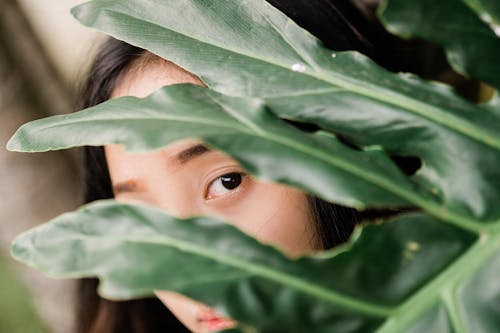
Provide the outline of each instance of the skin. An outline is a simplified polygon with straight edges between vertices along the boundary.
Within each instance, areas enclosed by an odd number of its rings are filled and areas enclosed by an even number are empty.
[[[302,192],[283,185],[263,182],[248,175],[236,161],[219,151],[209,150],[200,147],[201,142],[195,139],[189,139],[176,142],[160,150],[146,153],[128,153],[122,145],[109,145],[105,147],[105,152],[116,200],[124,202],[140,202],[161,208],[170,214],[182,218],[201,215],[215,216],[224,219],[262,242],[276,246],[291,256],[299,256],[320,248],[306,196]],[[133,65],[129,71],[120,79],[111,97],[131,96],[144,97],[163,86],[181,83],[203,84],[197,77],[172,63],[160,59],[153,60],[146,57]],[[208,307],[176,293],[157,290],[156,294],[178,319],[193,332],[198,333],[210,332],[233,326],[234,322],[229,319],[220,318]],[[231,179],[236,186],[232,188],[227,188],[227,179]],[[221,179],[226,174],[226,182]]]

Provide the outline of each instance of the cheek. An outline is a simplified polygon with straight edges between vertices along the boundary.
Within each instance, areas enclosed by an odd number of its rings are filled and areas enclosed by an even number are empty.
[[[274,245],[283,250],[289,255],[294,256],[306,254],[318,249],[317,237],[307,198],[303,193],[286,186],[268,183],[257,182],[247,197],[230,212],[224,215],[230,221],[234,221],[234,225],[262,242]]]
[[[165,291],[155,291],[155,294],[174,315],[185,326],[191,331],[197,333],[203,331],[197,319],[197,311],[204,306],[182,295],[173,292]]]

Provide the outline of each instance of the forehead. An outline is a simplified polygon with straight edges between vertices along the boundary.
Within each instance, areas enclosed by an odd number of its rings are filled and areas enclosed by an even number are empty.
[[[131,64],[131,66],[118,81],[116,86],[112,93],[111,98],[126,96],[145,97],[155,91],[164,86],[182,83],[191,83],[199,85],[205,85],[198,77],[169,61],[158,58],[159,59],[144,61],[139,60]]]

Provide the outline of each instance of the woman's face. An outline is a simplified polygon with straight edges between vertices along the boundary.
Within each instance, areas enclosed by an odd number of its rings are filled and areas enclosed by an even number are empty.
[[[319,244],[305,194],[286,186],[263,182],[249,176],[235,160],[220,152],[208,149],[195,139],[180,141],[158,151],[142,153],[128,153],[121,145],[109,145],[105,147],[106,157],[116,200],[127,202],[139,202],[149,204],[163,209],[170,214],[181,218],[199,215],[206,215],[220,217],[263,242],[274,245],[293,256],[304,254],[319,248]],[[179,83],[203,84],[198,78],[172,63],[160,60],[156,60],[135,67],[123,76],[111,97],[118,97],[128,95],[144,97],[163,86]],[[178,319],[193,332],[210,332],[233,326],[233,321],[221,318],[207,307],[181,295],[165,291],[158,291],[157,295]]]

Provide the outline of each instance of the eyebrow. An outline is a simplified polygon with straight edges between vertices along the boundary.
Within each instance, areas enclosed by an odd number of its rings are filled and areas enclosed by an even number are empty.
[[[196,144],[185,149],[178,153],[176,156],[178,163],[183,164],[187,163],[193,159],[209,152],[213,152],[209,148],[202,144]]]
[[[137,180],[133,179],[129,179],[112,185],[113,192],[115,196],[118,194],[122,193],[138,191],[136,190],[139,188]]]
[[[196,144],[181,151],[174,156],[174,159],[181,165],[193,160],[193,159],[209,152],[214,152],[204,145],[200,144]],[[133,192],[137,191],[140,187],[140,182],[135,179],[128,179],[112,185],[113,191],[115,195],[122,193]]]

